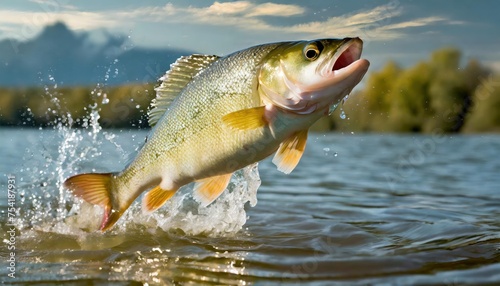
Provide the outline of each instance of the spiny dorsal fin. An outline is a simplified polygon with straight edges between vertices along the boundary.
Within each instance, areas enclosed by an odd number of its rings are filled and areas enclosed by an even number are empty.
[[[231,178],[232,173],[227,174],[206,178],[199,181],[195,184],[193,192],[193,196],[197,201],[201,202],[201,206],[207,206],[220,196],[227,187]]]
[[[281,144],[272,161],[277,167],[279,171],[288,174],[296,167],[305,149],[307,137],[308,130],[303,130],[295,133],[284,141]]]
[[[193,78],[197,73],[204,69],[220,57],[213,55],[196,55],[185,56],[181,57],[174,63],[170,65],[170,69],[164,76],[160,78],[161,84],[155,89],[156,93],[156,98],[151,102],[152,109],[148,112],[149,124],[152,128],[156,124],[163,115],[172,101]]]

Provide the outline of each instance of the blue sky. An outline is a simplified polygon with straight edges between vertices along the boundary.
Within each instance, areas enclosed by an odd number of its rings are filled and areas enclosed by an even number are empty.
[[[461,49],[465,60],[476,58],[500,72],[500,1],[490,0],[476,1],[466,0],[418,1],[394,0],[390,1],[363,0],[351,1],[340,0],[275,1],[242,1],[220,2],[193,0],[182,1],[124,0],[120,1],[86,0],[26,0],[22,1],[8,0],[0,3],[0,39],[13,38],[24,40],[34,37],[45,25],[63,20],[72,30],[94,33],[96,42],[105,30],[114,35],[127,35],[135,46],[181,48],[203,53],[223,55],[256,44],[278,41],[332,37],[359,36],[365,41],[364,57],[370,59],[375,70],[391,58],[404,66],[413,65],[416,61],[428,58],[429,53],[440,47],[453,46]]]

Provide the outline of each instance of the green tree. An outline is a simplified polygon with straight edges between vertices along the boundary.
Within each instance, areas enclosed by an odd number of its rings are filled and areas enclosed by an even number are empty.
[[[463,131],[468,133],[475,132],[500,132],[500,75],[495,75],[483,80],[474,94],[472,111],[467,116]]]

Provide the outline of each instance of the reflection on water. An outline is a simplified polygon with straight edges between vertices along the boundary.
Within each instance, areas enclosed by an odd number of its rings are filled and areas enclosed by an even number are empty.
[[[434,284],[455,285],[500,282],[500,157],[500,136],[422,136],[311,134],[305,155],[297,168],[291,175],[280,174],[268,159],[259,165],[261,184],[256,197],[254,193],[260,182],[258,174],[251,167],[232,180],[231,190],[206,210],[190,204],[189,188],[185,188],[171,203],[150,217],[142,214],[139,207],[134,207],[116,229],[104,234],[91,231],[100,220],[93,207],[82,205],[58,186],[62,179],[71,174],[82,171],[112,171],[120,169],[126,163],[127,156],[145,137],[146,131],[89,131],[62,131],[1,129],[0,134],[3,139],[1,173],[17,175],[19,194],[16,201],[20,207],[17,238],[17,283],[38,281],[50,284],[67,281],[83,284],[93,281],[114,285],[126,285],[144,281],[151,285],[178,282],[229,284],[279,284],[283,283],[328,284],[335,282],[342,284]],[[1,191],[2,225],[5,230],[6,194]],[[3,246],[0,250],[2,257],[7,257],[8,249]],[[2,267],[1,278],[7,277]],[[4,179],[1,188],[6,188]]]

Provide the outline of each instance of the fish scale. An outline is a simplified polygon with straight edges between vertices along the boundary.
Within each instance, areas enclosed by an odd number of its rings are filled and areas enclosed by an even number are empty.
[[[208,153],[215,157],[220,153],[227,153],[224,147],[237,150],[245,137],[238,133],[239,140],[233,143],[221,121],[222,115],[235,111],[260,106],[261,102],[259,95],[255,92],[256,76],[256,69],[263,56],[278,45],[266,45],[239,52],[214,62],[209,70],[201,71],[185,88],[172,104],[153,129],[147,143],[138,155],[137,159],[129,168],[133,170],[141,166],[150,166],[146,171],[159,165],[187,166],[191,169],[204,163],[198,156],[202,156]],[[176,174],[180,176],[189,170],[176,169]],[[246,132],[247,136],[252,136],[257,131]],[[186,158],[186,153],[195,154]],[[204,138],[202,142],[196,136]],[[132,172],[135,177],[139,172]],[[195,140],[188,140],[194,136]],[[123,176],[127,176],[127,169]],[[212,83],[210,85],[204,84],[208,82]],[[161,154],[159,158],[154,155]],[[216,148],[220,152],[214,152]],[[233,71],[231,74],[226,71]]]

